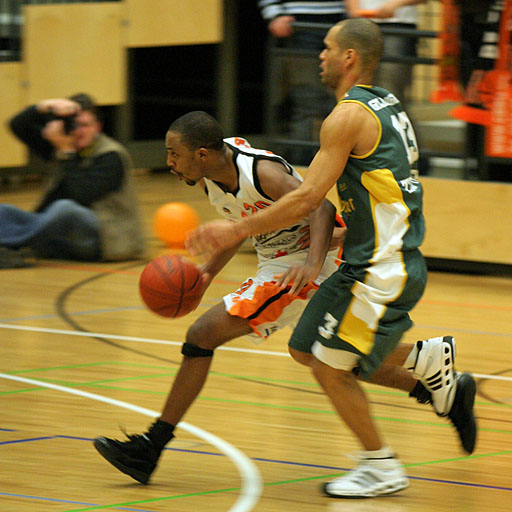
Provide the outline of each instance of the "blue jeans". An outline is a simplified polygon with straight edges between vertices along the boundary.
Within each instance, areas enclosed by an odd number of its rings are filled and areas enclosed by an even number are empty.
[[[9,205],[0,205],[0,245],[13,248],[30,247],[38,257],[46,258],[71,259],[90,261],[96,261],[101,259],[101,247],[99,231],[100,227],[98,217],[91,209],[84,207],[72,200],[66,199],[60,199],[51,204],[42,212],[28,212]]]

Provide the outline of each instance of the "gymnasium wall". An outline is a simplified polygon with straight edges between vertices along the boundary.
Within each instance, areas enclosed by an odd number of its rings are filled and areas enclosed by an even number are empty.
[[[23,60],[19,62],[4,62],[0,63],[0,161],[0,168],[23,166],[27,158],[25,147],[16,140],[5,126],[5,121],[25,106],[46,97],[68,96],[78,91],[89,91],[101,104],[110,105],[124,104],[127,94],[127,48],[217,43],[223,40],[223,0],[124,0],[119,2],[31,5],[24,6],[23,45]],[[427,233],[423,249],[426,257],[512,265],[512,238],[510,230],[512,195],[512,185],[507,184],[452,180],[423,177],[422,181],[425,189],[425,213],[427,221]],[[416,94],[426,95],[426,91],[415,90]]]
[[[218,43],[223,40],[223,0],[125,0],[118,2],[30,5],[23,6],[24,23],[22,29],[22,62],[0,62],[0,112],[2,123],[0,130],[0,168],[25,165],[27,156],[23,146],[13,137],[5,125],[5,121],[25,106],[36,102],[43,98],[65,97],[80,91],[85,91],[91,94],[100,105],[119,105],[125,103],[127,96],[127,48]]]
[[[419,177],[424,189],[424,212],[427,229],[422,251],[427,258],[455,261],[446,267],[457,271],[457,260],[466,262],[499,265],[512,265],[512,185],[504,183],[485,182],[424,177]],[[334,188],[327,196],[338,208],[338,199]],[[301,168],[302,174],[306,170]]]

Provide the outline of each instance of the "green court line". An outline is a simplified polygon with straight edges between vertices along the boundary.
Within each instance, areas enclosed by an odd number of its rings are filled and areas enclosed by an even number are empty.
[[[114,508],[125,507],[144,504],[175,499],[214,494],[238,491],[241,489],[239,488],[230,488],[224,489],[185,494],[180,495],[157,498],[127,502],[107,505],[100,505],[89,507],[77,509],[71,509],[62,512],[82,512],[94,510]]]
[[[13,371],[5,372],[6,373],[15,375],[29,373],[33,373],[50,371],[64,369],[70,369],[86,367],[101,366],[110,364],[114,364],[116,363],[102,362],[98,362],[94,363],[87,363],[71,365],[52,367],[39,368],[33,369],[29,369]]]
[[[83,367],[107,365],[115,365],[147,368],[169,370],[169,367],[168,367],[135,363],[115,362],[102,362],[98,363],[93,363],[72,365],[16,371],[14,372],[5,372],[10,374],[29,373],[34,373],[46,371],[65,369],[71,369]],[[212,371],[209,374],[225,377],[251,381],[256,380],[266,382],[278,383],[292,385],[298,385],[306,387],[312,387],[319,388],[318,384],[313,382],[293,381],[288,380],[259,377],[250,377],[236,374],[232,374]],[[401,396],[407,393],[404,392],[384,390],[371,390],[372,393],[380,394]]]
[[[76,509],[72,509],[62,512],[85,512],[87,511],[139,505],[162,501],[221,493],[240,491],[240,488],[227,488],[218,490],[184,494],[143,500],[106,505],[99,505],[91,507]],[[440,464],[450,462],[503,455],[511,454],[512,450],[497,452],[486,454],[480,454],[447,459],[442,459],[417,463],[403,464],[406,468],[410,467]],[[347,472],[345,471],[339,471],[332,474],[313,476],[280,481],[263,483],[263,487],[268,487],[280,485],[285,485],[317,480],[323,480],[337,477]]]
[[[176,371],[168,371],[168,372],[160,374],[143,375],[139,376],[127,377],[108,379],[103,379],[95,381],[83,382],[84,383],[76,382],[72,382],[63,380],[51,379],[40,379],[41,381],[50,382],[63,385],[67,385],[73,387],[80,385],[88,386],[99,385],[107,383],[120,382],[141,380],[150,379],[156,378],[167,377],[175,375]]]
[[[330,409],[329,410],[289,406],[278,404],[271,404],[213,397],[209,397],[199,396],[197,400],[214,402],[227,403],[252,407],[262,407],[301,412],[307,413],[336,415],[335,411]],[[146,390],[127,388],[116,386],[108,386],[101,383],[106,381],[102,381],[86,383],[77,383],[47,379],[40,379],[46,382],[58,383],[70,387],[92,387],[117,391],[124,391],[132,393],[139,393],[166,396],[167,392],[152,390]],[[371,417],[378,421],[395,422],[413,425],[419,425],[446,428],[453,428],[451,424],[399,418],[394,417],[376,416]],[[478,431],[495,433],[512,434],[512,431],[507,430],[478,427]],[[48,388],[31,388],[13,391],[0,392],[0,396],[5,394],[44,390]],[[125,380],[132,380],[146,377],[134,377]]]
[[[123,382],[131,380],[137,380],[157,378],[165,376],[172,376],[176,374],[178,368],[171,368],[159,365],[153,365],[114,361],[90,363],[16,371],[6,373],[11,374],[44,372],[53,370],[70,369],[85,367],[114,365],[158,369],[166,370],[166,373],[154,375],[155,374],[132,377],[126,377],[79,383],[59,380],[45,379],[40,379],[46,381],[71,387],[82,386],[93,386],[108,382]],[[213,375],[248,380],[256,379],[267,382],[314,387],[320,387],[315,383],[311,383],[278,379],[250,377],[234,374],[230,374],[213,371],[209,373]],[[407,393],[400,391],[394,391],[376,390],[366,390],[371,394],[380,394],[400,396],[406,396]],[[270,406],[264,404],[245,402],[223,399],[199,397],[204,400],[213,400],[231,402],[237,404],[244,404],[258,406]],[[160,394],[167,394],[162,392],[140,390],[125,388],[110,388],[106,387],[103,389],[112,389],[143,393]],[[493,402],[475,401],[476,405],[497,406],[511,408],[512,404],[497,404]],[[20,390],[4,391],[0,392],[0,396],[4,394],[9,394],[23,392],[35,391],[43,388],[30,388]],[[325,413],[326,411],[311,410],[299,408],[290,408],[290,410]],[[392,419],[382,418],[387,421],[404,421],[410,423],[416,423],[411,420]],[[512,433],[505,430],[500,430],[490,429],[485,431],[501,433]],[[422,422],[417,422],[421,424],[440,426],[436,423]]]
[[[166,366],[138,363],[134,363],[118,361],[108,361],[104,362],[88,363],[55,367],[33,369],[8,372],[4,372],[9,374],[30,373],[63,369],[69,369],[93,366],[109,366],[107,365],[160,369],[170,371],[170,375],[174,375],[178,369],[173,369]],[[291,381],[287,380],[255,377],[250,377],[213,371],[209,375],[214,375],[245,380],[261,380],[259,381],[319,388],[318,384],[313,382]],[[370,394],[378,394],[394,396],[403,396],[408,394],[402,391],[394,391],[377,389],[367,390]],[[509,408],[512,408],[512,404],[507,404],[482,401],[475,401],[475,405],[481,405]],[[148,376],[145,378],[152,378],[152,376]],[[124,380],[121,377],[119,381]]]
[[[508,451],[503,451],[484,454],[477,454],[447,459],[442,459],[438,460],[421,462],[417,463],[404,464],[405,467],[413,467],[426,465],[430,465],[448,462],[455,462],[463,460],[467,460],[505,455],[512,454],[512,450],[506,450]]]

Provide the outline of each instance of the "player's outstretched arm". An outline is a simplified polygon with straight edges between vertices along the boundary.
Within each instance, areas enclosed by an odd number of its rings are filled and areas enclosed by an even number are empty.
[[[213,279],[226,265],[238,251],[245,240],[242,240],[236,245],[230,248],[213,252],[207,261],[202,265],[200,265],[200,269],[204,276],[205,291]]]

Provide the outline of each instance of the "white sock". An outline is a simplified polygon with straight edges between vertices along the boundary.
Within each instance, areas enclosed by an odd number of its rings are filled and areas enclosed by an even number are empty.
[[[412,349],[407,358],[403,366],[407,369],[411,371],[413,371],[417,361],[419,351],[421,350],[421,347],[423,343],[422,341],[419,341],[414,344]]]
[[[361,451],[360,454],[361,458],[368,459],[381,459],[394,458],[395,456],[394,452],[388,447],[383,447],[379,450],[365,451]]]

